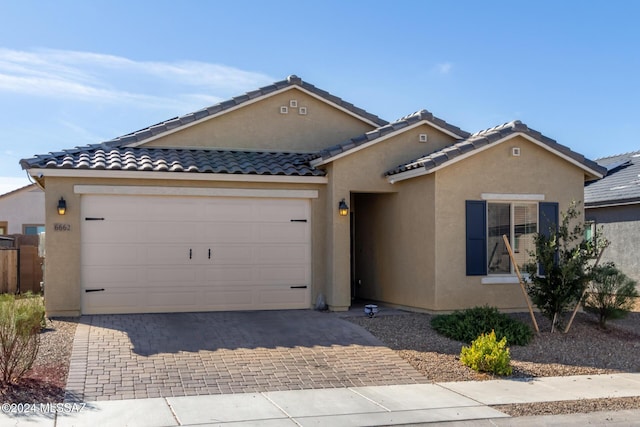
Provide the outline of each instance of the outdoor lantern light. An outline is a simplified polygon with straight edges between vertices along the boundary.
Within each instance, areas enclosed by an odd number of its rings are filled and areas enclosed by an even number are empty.
[[[340,216],[347,216],[348,214],[349,208],[345,201],[345,199],[342,199],[339,203],[338,207]]]
[[[66,202],[62,196],[59,201],[57,206],[57,210],[59,215],[65,215],[67,207],[66,206]]]

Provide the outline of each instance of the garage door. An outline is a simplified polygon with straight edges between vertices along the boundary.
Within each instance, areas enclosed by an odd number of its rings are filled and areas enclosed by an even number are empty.
[[[310,304],[311,256],[310,233],[310,204],[308,199],[283,199],[259,198],[103,195],[82,195],[81,245],[82,311],[86,314],[203,311],[309,308]]]

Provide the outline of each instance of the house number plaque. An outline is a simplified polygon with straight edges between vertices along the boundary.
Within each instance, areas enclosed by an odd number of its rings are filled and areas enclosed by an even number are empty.
[[[54,231],[63,231],[68,232],[66,231],[71,231],[71,226],[70,224],[56,223],[54,225]]]

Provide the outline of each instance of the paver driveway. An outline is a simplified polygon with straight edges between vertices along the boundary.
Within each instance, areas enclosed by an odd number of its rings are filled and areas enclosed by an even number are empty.
[[[340,318],[334,313],[321,313],[309,310],[287,311],[228,312],[82,316],[76,332],[67,385],[67,400],[101,400],[270,391],[338,387],[424,383],[428,381],[395,353],[362,328]]]

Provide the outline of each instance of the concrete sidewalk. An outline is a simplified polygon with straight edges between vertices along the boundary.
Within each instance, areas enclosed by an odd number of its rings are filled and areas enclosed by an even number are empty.
[[[618,397],[640,396],[640,373],[541,378],[530,380],[504,380],[360,387],[234,394],[191,396],[77,403],[73,406],[60,407],[57,414],[34,411],[27,414],[7,414],[5,404],[0,421],[0,426],[189,426],[213,425],[234,426],[260,425],[273,426],[359,426],[432,423],[456,426],[497,425],[508,426],[609,424],[607,425],[637,425],[640,421],[640,410],[556,416],[511,418],[488,405]]]

